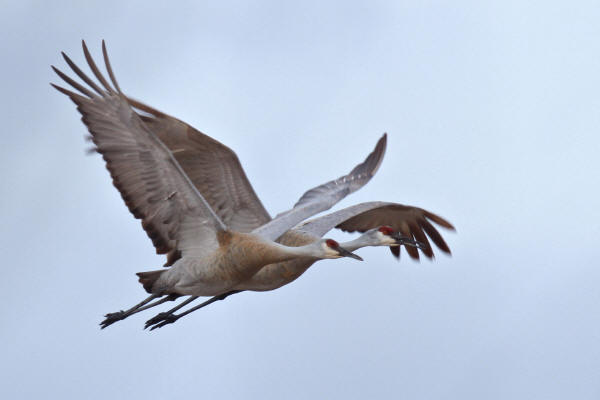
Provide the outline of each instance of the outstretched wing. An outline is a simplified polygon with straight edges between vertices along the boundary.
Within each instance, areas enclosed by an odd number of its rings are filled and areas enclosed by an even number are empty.
[[[304,193],[294,206],[294,209],[317,202],[326,202],[334,205],[349,194],[354,192],[366,184],[374,175],[377,171],[383,159],[387,143],[387,134],[384,133],[377,143],[374,149],[368,156],[363,163],[356,166],[350,173],[339,178],[328,182],[311,189]]]
[[[357,165],[350,173],[341,177],[318,186],[304,193],[292,209],[279,214],[271,221],[252,231],[270,240],[275,240],[288,230],[305,219],[320,212],[327,210],[348,195],[359,189],[363,186],[374,176],[382,161],[385,152],[387,140],[387,136],[385,133],[378,141],[374,149],[361,164]]]
[[[147,127],[170,149],[174,156],[190,179],[214,211],[229,228],[237,231],[248,232],[268,222],[271,218],[252,187],[235,152],[223,144],[199,131],[182,121],[159,111],[136,100],[128,98],[130,105],[141,112],[140,117]]]
[[[53,66],[54,71],[67,83],[80,93],[74,92],[53,84],[55,88],[69,97],[77,106],[97,148],[98,152],[102,154],[114,183],[134,217],[142,220],[142,226],[152,240],[158,254],[176,251],[189,252],[200,255],[217,247],[216,231],[224,230],[225,226],[190,181],[169,149],[158,139],[133,110],[117,84],[109,62],[104,41],[102,44],[104,59],[114,89],[101,74],[90,55],[86,45],[82,42],[84,54],[92,71],[103,87],[98,85],[86,75],[63,53],[63,57],[72,70],[87,84],[89,88],[75,81]]]
[[[149,129],[153,131],[171,151],[192,182],[224,223],[231,229],[243,232],[249,232],[269,222],[271,218],[253,189],[234,151],[221,143],[197,130],[184,122],[155,109],[134,99],[128,98],[129,102],[135,110],[141,111],[140,117]],[[333,205],[349,194],[359,189],[376,173],[385,153],[387,136],[385,133],[377,143],[375,148],[365,161],[359,165],[349,174],[316,187],[304,193],[293,208],[311,204],[316,200],[327,200]]]
[[[345,208],[327,215],[305,222],[293,230],[307,233],[321,237],[334,227],[347,232],[357,231],[362,232],[381,226],[387,225],[400,232],[405,236],[427,244],[427,248],[421,250],[426,257],[432,258],[434,254],[429,242],[430,238],[442,252],[452,253],[441,235],[431,222],[435,223],[450,230],[454,230],[453,225],[441,217],[421,208],[394,203],[384,202],[365,202]],[[406,246],[406,250],[413,259],[419,259],[418,248]],[[390,247],[393,254],[398,258],[400,253],[400,246]]]

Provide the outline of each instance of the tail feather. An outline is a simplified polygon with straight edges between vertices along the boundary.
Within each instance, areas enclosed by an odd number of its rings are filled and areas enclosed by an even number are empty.
[[[166,270],[153,270],[155,271],[139,272],[135,274],[139,277],[139,281],[143,286],[146,291],[151,294],[153,293],[152,290],[154,284],[160,276]]]

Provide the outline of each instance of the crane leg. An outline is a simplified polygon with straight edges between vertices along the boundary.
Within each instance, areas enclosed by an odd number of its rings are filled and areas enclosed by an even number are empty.
[[[168,301],[172,301],[181,296],[174,294],[170,294],[163,298],[148,304],[153,299],[161,297],[162,295],[153,294],[138,304],[129,309],[125,311],[122,310],[114,313],[109,313],[105,315],[106,318],[100,324],[102,329],[103,329],[118,321],[122,320],[130,316],[139,312],[153,307]]]
[[[169,295],[144,306],[136,310],[132,313],[130,315],[146,310],[169,301],[173,301],[180,297],[181,297],[181,295],[175,294],[169,294]]]
[[[233,294],[241,292],[241,290],[235,290],[219,295],[215,296],[208,300],[184,312],[179,314],[175,314],[171,313],[154,322],[150,323],[151,320],[146,323],[146,328],[152,326],[150,330],[153,330],[175,322],[180,318],[188,314],[215,302],[218,301],[223,300]],[[184,306],[183,302],[180,306]],[[178,309],[182,307],[178,307]]]
[[[112,324],[116,322],[126,318],[138,309],[145,305],[151,301],[162,296],[157,294],[152,294],[141,302],[137,304],[129,309],[125,311],[121,310],[113,313],[109,313],[105,315],[106,319],[100,323],[102,329],[103,329]]]
[[[175,312],[198,298],[198,296],[192,296],[175,307],[165,312],[161,312],[152,318],[147,321],[144,328],[145,329],[152,325],[159,323],[169,318]]]

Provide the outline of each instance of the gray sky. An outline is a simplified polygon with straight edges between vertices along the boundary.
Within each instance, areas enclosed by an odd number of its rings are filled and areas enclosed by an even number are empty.
[[[600,398],[600,269],[596,258],[600,227],[598,180],[600,141],[600,9],[596,2],[440,2],[274,2],[185,2],[170,6],[141,2],[12,2],[5,3],[0,14],[3,129],[0,150],[2,241],[4,251],[0,335],[0,397],[5,398],[155,398],[166,395],[211,398],[343,398],[592,399]],[[306,189],[346,173],[367,154],[383,132],[389,132],[388,153],[377,175],[365,188],[346,199],[339,207],[375,199],[422,206],[454,222],[458,233],[444,232],[454,256],[439,255],[434,262],[395,261],[383,247],[359,251],[366,261],[332,260],[319,262],[295,283],[273,292],[240,294],[151,334],[141,329],[152,313],[142,313],[100,332],[102,314],[130,306],[146,296],[133,273],[162,265],[139,223],[129,215],[98,156],[85,156],[84,127],[74,105],[47,84],[58,81],[48,65],[66,69],[61,50],[83,65],[80,39],[85,39],[96,57],[100,56],[100,39],[106,39],[115,72],[123,91],[187,122],[234,149],[270,214],[289,208]]]

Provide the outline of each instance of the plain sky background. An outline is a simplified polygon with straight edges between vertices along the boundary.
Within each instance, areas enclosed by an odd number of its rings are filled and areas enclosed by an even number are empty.
[[[0,140],[2,275],[0,313],[0,398],[144,399],[161,398],[361,399],[369,398],[446,399],[600,399],[600,268],[598,264],[600,136],[600,7],[596,1],[543,1],[187,2],[57,2],[3,1],[0,16],[2,134]],[[47,84],[58,81],[49,64],[68,70],[59,53],[63,50],[84,67],[80,39],[85,39],[97,60],[105,38],[117,78],[124,92],[187,122],[236,150],[256,191],[272,215],[289,208],[306,189],[346,173],[366,156],[382,133],[389,133],[388,151],[377,175],[366,187],[344,200],[337,208],[368,200],[386,200],[424,207],[452,221],[458,233],[443,232],[454,254],[416,263],[405,257],[397,263],[385,248],[361,249],[365,262],[344,259],[319,262],[295,283],[273,292],[238,294],[153,333],[141,330],[150,312],[138,315],[101,331],[98,326],[103,314],[128,307],[146,296],[133,273],[163,265],[137,221],[128,214],[99,156],[86,156],[85,129],[72,103]],[[343,240],[349,236],[333,231],[332,236]]]

